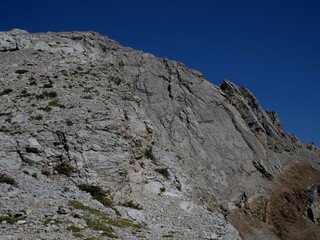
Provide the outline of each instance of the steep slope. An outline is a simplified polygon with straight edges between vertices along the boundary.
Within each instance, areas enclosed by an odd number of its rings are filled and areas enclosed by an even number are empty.
[[[319,149],[311,144],[303,144],[293,136],[284,132],[276,113],[264,111],[257,100],[247,89],[238,87],[226,80],[219,87],[209,83],[200,72],[188,68],[182,64],[123,47],[111,40],[94,32],[46,33],[32,34],[18,29],[0,34],[0,63],[1,99],[0,128],[0,171],[4,183],[0,185],[0,220],[4,239],[108,239],[116,236],[122,239],[160,239],[164,238],[181,239],[274,239],[300,239],[286,233],[309,227],[310,235],[318,233],[318,226],[305,215],[309,195],[307,188],[318,182]],[[298,211],[286,209],[284,189],[289,193],[294,192],[290,198],[293,206],[299,198]],[[302,171],[301,179],[297,179],[296,175],[287,173],[292,167]],[[277,211],[282,209],[290,213],[278,217]],[[290,217],[293,211],[296,217]]]

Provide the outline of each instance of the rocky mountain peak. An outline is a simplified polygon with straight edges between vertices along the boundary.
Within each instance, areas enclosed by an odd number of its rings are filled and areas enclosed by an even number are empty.
[[[284,239],[316,239],[318,231],[318,215],[316,187],[318,183],[319,150],[315,145],[301,143],[294,135],[285,133],[276,112],[264,110],[250,91],[227,80],[218,86],[206,81],[203,74],[180,63],[123,47],[116,42],[93,32],[35,33],[15,29],[0,33],[0,105],[0,205],[1,239],[106,239],[118,237],[122,239],[160,239],[164,238],[181,239]],[[301,229],[308,229],[309,235],[294,234]]]

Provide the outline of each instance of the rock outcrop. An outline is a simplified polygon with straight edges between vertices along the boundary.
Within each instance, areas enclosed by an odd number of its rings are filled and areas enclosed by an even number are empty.
[[[200,72],[188,68],[180,63],[123,47],[114,41],[93,32],[45,33],[32,34],[22,30],[15,30],[0,33],[0,110],[0,239],[107,239],[117,237],[121,239],[262,239],[304,239],[290,232],[309,229],[308,240],[318,233],[318,220],[310,219],[310,212],[316,214],[309,196],[315,193],[313,185],[318,183],[319,157],[320,151],[316,146],[302,143],[293,135],[285,133],[277,114],[263,109],[256,98],[245,88],[239,87],[226,79],[219,87],[208,82]],[[298,211],[285,206],[296,206]],[[301,170],[300,176],[294,173]]]

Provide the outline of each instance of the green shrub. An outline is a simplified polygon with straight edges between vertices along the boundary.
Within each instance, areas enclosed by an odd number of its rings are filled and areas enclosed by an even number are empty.
[[[54,169],[60,174],[66,175],[66,176],[70,177],[71,175],[75,170],[73,166],[72,167],[71,163],[67,162],[62,162],[58,164],[57,164]]]
[[[35,178],[37,178],[37,173],[33,173],[31,176]]]
[[[160,169],[155,169],[155,171],[161,174],[165,179],[169,179],[170,175],[168,169],[166,168],[158,168]]]
[[[105,206],[110,206],[114,203],[113,202],[109,197],[108,199],[107,194],[105,190],[104,190],[99,186],[88,184],[81,184],[78,186],[80,190],[90,193],[91,196],[95,199],[100,202]]]
[[[152,160],[155,160],[155,158],[153,154],[153,151],[152,146],[148,146],[145,150],[144,153],[145,157]]]
[[[166,191],[165,187],[161,187],[160,190],[161,192],[165,192]]]
[[[3,173],[0,173],[0,183],[6,183],[12,185],[17,185],[17,184],[14,178],[11,177]]]

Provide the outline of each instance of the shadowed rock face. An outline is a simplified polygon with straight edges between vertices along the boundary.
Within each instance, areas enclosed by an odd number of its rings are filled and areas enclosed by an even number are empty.
[[[200,72],[188,68],[183,64],[124,47],[109,39],[92,32],[50,33],[33,34],[16,29],[9,32],[0,32],[0,110],[0,172],[15,178],[17,184],[0,183],[1,195],[0,221],[9,217],[17,222],[12,225],[4,223],[3,239],[33,239],[46,237],[46,239],[76,239],[80,236],[71,232],[76,226],[83,237],[119,236],[124,239],[159,239],[166,237],[181,239],[290,239],[291,233],[307,226],[311,235],[318,233],[316,222],[302,217],[313,205],[308,203],[308,189],[319,180],[315,177],[311,179],[308,173],[317,171],[320,151],[315,145],[301,143],[294,135],[285,133],[277,114],[263,109],[256,98],[249,91],[226,80],[219,86],[209,83]],[[300,167],[301,174],[286,179],[288,169]],[[120,224],[117,214],[121,214],[130,224]],[[24,231],[17,231],[16,227],[18,219],[15,215],[25,218],[18,227]],[[93,221],[99,222],[105,227],[97,226]],[[283,188],[285,178],[285,194]]]

